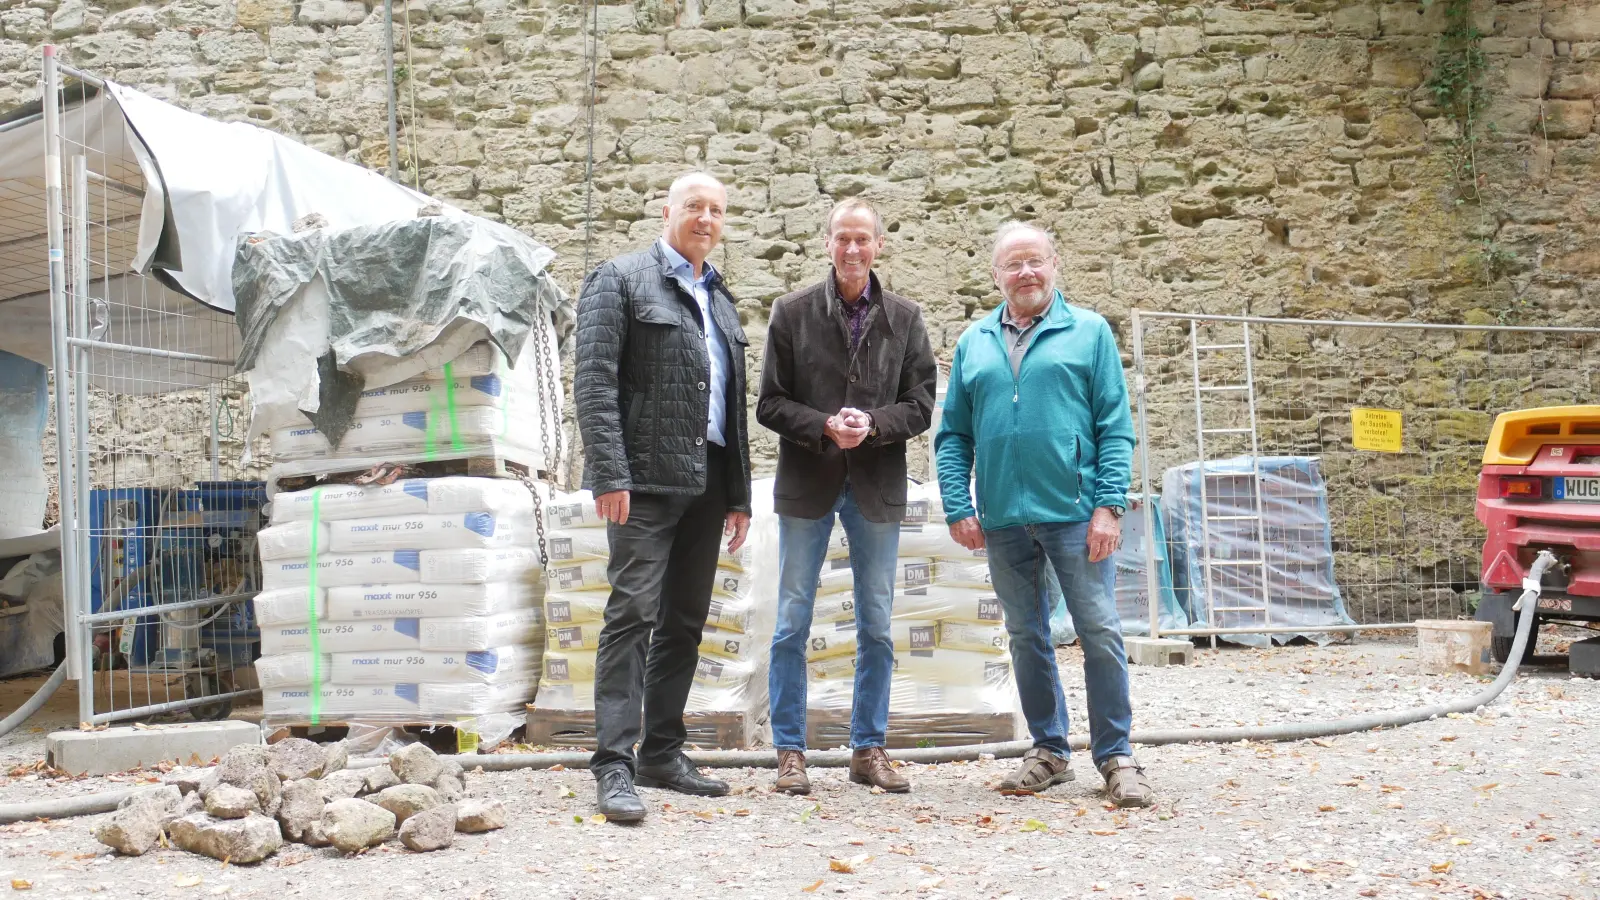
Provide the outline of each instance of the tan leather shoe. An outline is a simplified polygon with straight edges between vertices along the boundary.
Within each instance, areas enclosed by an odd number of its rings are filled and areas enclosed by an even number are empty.
[[[855,783],[870,785],[892,793],[901,793],[910,791],[910,782],[893,768],[884,749],[880,747],[853,749],[850,766],[850,780]]]
[[[809,794],[812,788],[806,770],[804,751],[778,749],[778,775],[775,785],[776,791],[800,795]]]
[[[1133,757],[1119,756],[1106,760],[1100,767],[1101,773],[1106,780],[1106,795],[1117,807],[1150,807],[1154,801],[1153,789],[1142,768]]]

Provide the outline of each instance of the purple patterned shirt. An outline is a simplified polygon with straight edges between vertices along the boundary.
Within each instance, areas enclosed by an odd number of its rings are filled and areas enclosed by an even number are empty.
[[[854,351],[860,341],[871,305],[870,291],[872,286],[870,280],[859,298],[854,303],[839,297],[849,325],[851,337],[851,350]]]

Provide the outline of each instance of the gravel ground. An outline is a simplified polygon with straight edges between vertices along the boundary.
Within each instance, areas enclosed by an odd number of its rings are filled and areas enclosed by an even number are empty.
[[[461,835],[452,849],[424,855],[386,848],[351,857],[292,845],[257,867],[234,867],[169,849],[135,859],[117,859],[90,837],[94,818],[0,827],[0,881],[42,896],[520,898],[885,896],[970,897],[1598,897],[1600,883],[1600,684],[1547,667],[1520,678],[1497,703],[1476,715],[1438,720],[1394,731],[1284,744],[1184,745],[1138,750],[1160,795],[1153,810],[1107,810],[1086,753],[1073,761],[1079,780],[1033,798],[1002,797],[991,789],[1012,765],[1008,760],[906,768],[915,786],[908,796],[877,795],[848,783],[842,770],[812,770],[816,792],[807,799],[772,794],[770,770],[728,770],[735,794],[711,801],[645,790],[651,818],[638,828],[591,823],[593,782],[581,771],[478,774],[468,779],[473,793],[506,801],[513,823],[492,835]],[[1409,642],[1396,639],[1332,647],[1202,651],[1192,667],[1132,670],[1137,727],[1268,723],[1407,707],[1471,694],[1487,679],[1417,674]],[[61,780],[22,774],[0,783],[0,803],[106,788],[108,779]],[[1078,730],[1083,727],[1080,656],[1069,648],[1060,655]],[[9,741],[0,757],[26,760],[30,743]]]

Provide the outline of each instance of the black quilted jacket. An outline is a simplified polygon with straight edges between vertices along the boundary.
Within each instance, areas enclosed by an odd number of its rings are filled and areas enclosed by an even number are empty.
[[[618,257],[599,265],[584,281],[578,305],[575,387],[576,414],[585,452],[584,486],[597,495],[622,489],[651,494],[700,494],[707,485],[706,429],[709,410],[709,359],[698,304],[678,284],[657,242],[648,249]],[[731,355],[731,377],[727,389],[727,471],[710,475],[725,478],[730,511],[751,511],[745,360],[748,344],[728,288],[716,277],[711,284],[711,310]]]

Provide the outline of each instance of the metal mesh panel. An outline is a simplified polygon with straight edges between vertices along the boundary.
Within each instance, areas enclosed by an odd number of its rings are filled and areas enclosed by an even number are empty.
[[[1400,627],[1421,619],[1470,616],[1476,603],[1484,529],[1474,516],[1478,476],[1489,430],[1498,413],[1530,407],[1593,403],[1600,394],[1600,329],[1415,326],[1139,313],[1134,319],[1134,369],[1141,439],[1136,472],[1170,504],[1185,486],[1169,482],[1182,471],[1193,514],[1188,533],[1169,522],[1168,551],[1181,581],[1179,557],[1187,554],[1191,584],[1178,590],[1198,625],[1188,633],[1309,633],[1365,627]],[[1402,424],[1398,452],[1357,449],[1353,441],[1352,410],[1368,408],[1398,412]],[[1353,623],[1343,627],[1317,616],[1336,599]],[[1331,586],[1313,574],[1325,549],[1331,560]],[[1193,475],[1208,472],[1202,499]]]
[[[171,715],[208,719],[227,716],[234,698],[252,693],[238,672],[251,664],[258,639],[250,601],[261,581],[254,543],[264,501],[263,460],[245,465],[243,379],[232,377],[231,353],[238,339],[232,319],[164,286],[156,277],[131,271],[140,243],[140,210],[150,189],[116,104],[100,103],[91,114],[61,115],[83,91],[52,89],[59,82],[46,59],[48,139],[59,147],[59,201],[41,186],[41,221],[59,202],[60,234],[49,233],[50,252],[63,260],[51,318],[67,333],[56,341],[60,490],[69,614],[78,622],[72,649],[81,672],[80,719],[93,723]],[[229,356],[204,356],[188,348],[227,347]],[[94,86],[95,78],[61,67],[57,70]]]

